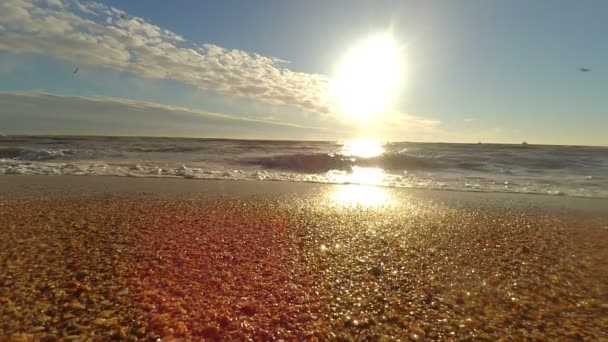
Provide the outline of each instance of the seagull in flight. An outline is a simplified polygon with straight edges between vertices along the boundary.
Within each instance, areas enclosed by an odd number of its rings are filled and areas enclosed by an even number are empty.
[[[77,73],[79,70],[78,66],[73,72],[73,75]]]
[[[580,68],[579,71],[584,72],[588,72],[591,70],[588,68]]]

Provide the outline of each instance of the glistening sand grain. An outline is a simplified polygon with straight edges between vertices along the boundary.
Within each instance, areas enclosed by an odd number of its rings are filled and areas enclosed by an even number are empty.
[[[260,194],[243,196],[169,199],[153,196],[44,196],[34,199],[3,200],[0,207],[0,335],[9,340],[79,340],[85,337],[103,340],[197,340],[201,339],[240,340],[302,339],[315,340],[416,340],[437,339],[441,340],[606,339],[608,328],[608,271],[605,265],[608,248],[608,221],[605,216],[550,213],[542,210],[474,205],[457,205],[407,196],[396,198],[390,206],[377,205],[367,207],[350,202],[338,203],[325,194],[310,196]]]

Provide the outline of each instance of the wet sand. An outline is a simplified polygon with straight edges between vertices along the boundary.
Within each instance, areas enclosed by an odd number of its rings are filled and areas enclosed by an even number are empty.
[[[93,339],[98,340],[337,340],[606,340],[608,334],[608,200],[522,195],[469,193],[267,182],[246,182],[53,176],[0,176],[0,340],[44,341]]]

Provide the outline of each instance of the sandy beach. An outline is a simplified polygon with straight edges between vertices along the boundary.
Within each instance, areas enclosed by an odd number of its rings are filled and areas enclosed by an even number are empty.
[[[61,176],[0,176],[0,341],[115,340],[342,340],[608,340],[608,200],[552,196],[456,192],[278,182],[228,181]]]

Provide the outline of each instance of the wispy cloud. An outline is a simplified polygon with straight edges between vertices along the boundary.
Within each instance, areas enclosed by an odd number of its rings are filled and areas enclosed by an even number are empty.
[[[440,129],[441,122],[438,120],[426,118],[410,114],[403,113],[396,111],[391,111],[380,114],[376,119],[362,127],[361,124],[357,124],[359,127],[355,129],[358,135],[353,138],[365,138],[369,137],[374,139],[400,141],[427,141],[436,139],[436,134]]]
[[[475,118],[464,118],[463,121],[467,123],[473,122],[478,120]]]
[[[46,3],[50,6],[60,8],[64,8],[64,4],[63,3],[61,0],[46,0]]]
[[[390,112],[384,114],[380,120],[380,124],[381,124],[394,129],[427,131],[432,130],[438,127],[442,123],[438,120],[430,119],[414,115],[397,112]]]
[[[91,97],[60,95],[34,92],[0,93],[0,126],[5,131],[0,133],[44,133],[67,134],[106,134],[198,136],[213,137],[285,138],[290,135],[299,139],[312,138],[332,135],[336,132],[326,128],[300,125],[270,120],[247,118],[155,103],[108,97]]]
[[[297,113],[309,118],[321,116],[324,120],[313,120],[336,134],[339,128],[353,129],[351,123],[344,123],[329,97],[331,80],[325,75],[297,72],[287,68],[288,62],[279,58],[235,49],[229,49],[213,44],[200,44],[186,41],[181,35],[115,8],[91,1],[65,0],[2,0],[0,4],[0,49],[16,53],[34,53],[70,61],[82,70],[91,65],[126,71],[145,78],[174,80],[223,95],[244,97],[254,100],[252,105],[267,104],[279,106],[265,106],[263,117],[270,115],[277,119],[257,120],[198,111],[192,109],[111,98],[70,97],[45,94],[2,94],[2,101],[9,101],[12,107],[2,107],[0,112],[4,117],[12,115],[7,108],[25,108],[19,101],[35,103],[36,113],[29,111],[25,117],[49,120],[56,116],[62,120],[99,120],[106,123],[120,118],[109,112],[110,108],[129,114],[121,119],[132,123],[133,134],[140,134],[134,122],[137,117],[142,127],[157,119],[167,123],[168,117],[181,117],[181,123],[192,122],[189,127],[175,128],[173,132],[186,132],[198,136],[223,133],[229,136],[236,136],[230,128],[250,125],[249,130],[242,130],[243,136],[263,137],[255,132],[257,125],[262,128],[275,127],[277,139],[289,137],[285,130],[310,130],[310,134],[297,136],[303,138],[335,139],[326,128],[291,125],[288,121],[302,122],[287,113]],[[373,128],[390,136],[402,136],[404,132],[428,133],[438,129],[439,121],[393,111],[378,116]],[[207,131],[201,125],[215,125],[222,121],[229,128]],[[52,132],[60,123],[47,122]],[[294,110],[284,110],[284,106],[290,106]],[[168,122],[167,126],[179,124]],[[196,126],[200,131],[191,131]]]
[[[265,103],[292,106],[311,113],[325,114],[331,111],[326,97],[329,81],[328,76],[291,71],[283,66],[287,63],[281,59],[240,50],[232,50],[213,44],[193,44],[178,34],[153,24],[142,18],[130,15],[124,11],[95,2],[81,2],[74,0],[49,0],[45,1],[3,0],[0,4],[0,49],[18,53],[36,53],[72,61],[78,65],[95,65],[129,71],[144,77],[160,79],[172,79],[206,90],[221,94],[248,97]]]

